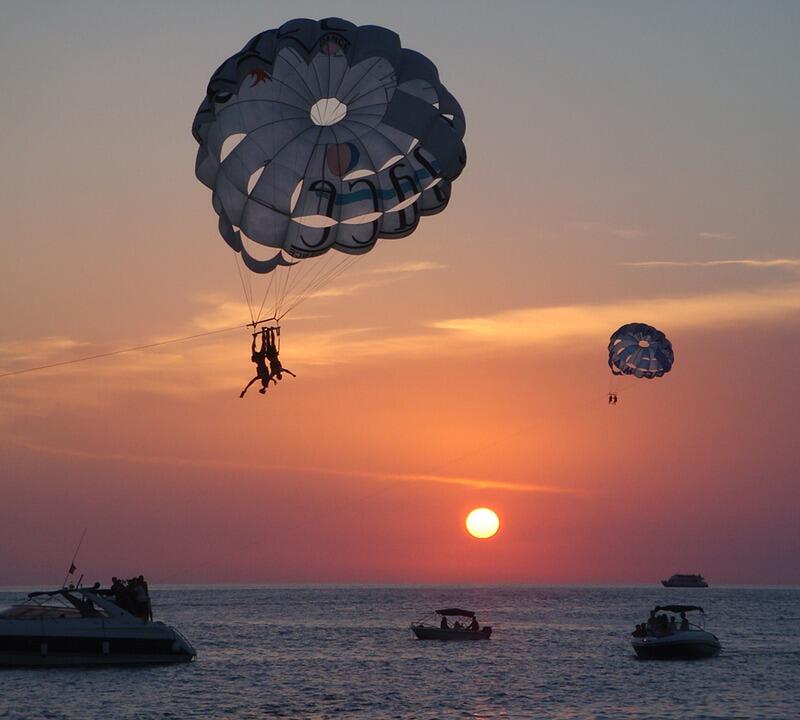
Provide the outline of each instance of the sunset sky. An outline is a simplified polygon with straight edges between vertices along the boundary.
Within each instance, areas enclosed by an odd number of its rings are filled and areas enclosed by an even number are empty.
[[[252,36],[295,17],[336,17],[393,28],[406,46],[429,56],[466,113],[468,162],[445,213],[424,219],[411,238],[383,242],[284,323],[282,358],[297,374],[266,395],[237,396],[252,373],[248,332],[242,330],[144,352],[0,379],[0,585],[60,582],[81,531],[88,528],[78,565],[90,580],[142,573],[157,582],[655,582],[675,572],[701,572],[713,583],[800,584],[800,380],[800,141],[800,4],[792,2],[367,2],[9,3],[0,8],[1,215],[0,373],[248,322],[232,252],[219,237],[209,191],[195,179],[191,123],[212,72]],[[664,329],[675,348],[675,369],[661,380],[617,382],[621,402],[608,408],[607,336],[633,320]],[[463,528],[467,512],[483,505],[499,513],[501,531],[489,541],[472,539]]]

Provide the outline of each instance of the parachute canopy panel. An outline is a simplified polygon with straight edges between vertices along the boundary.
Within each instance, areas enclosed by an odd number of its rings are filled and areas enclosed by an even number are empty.
[[[662,376],[671,370],[674,360],[672,345],[663,332],[649,325],[642,323],[629,323],[621,327],[611,335],[608,347],[609,354],[608,363],[613,375],[631,375],[637,378],[651,379]]]

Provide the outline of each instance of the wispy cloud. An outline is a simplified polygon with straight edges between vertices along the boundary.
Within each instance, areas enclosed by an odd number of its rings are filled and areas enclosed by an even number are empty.
[[[647,234],[642,230],[634,228],[609,226],[599,223],[587,221],[573,222],[568,226],[580,231],[609,235],[623,239],[630,240],[644,237]]]
[[[62,336],[50,336],[31,340],[17,340],[0,343],[0,363],[10,359],[16,361],[38,361],[44,358],[50,359],[62,353],[73,351],[88,344]]]
[[[413,261],[384,267],[374,268],[368,272],[376,274],[413,273],[440,270],[449,267],[444,264],[432,261]]]
[[[751,291],[727,292],[672,298],[646,298],[599,304],[589,304],[515,309],[479,317],[459,318],[432,323],[434,328],[449,331],[459,338],[493,344],[522,345],[542,344],[573,341],[585,337],[607,337],[610,331],[624,322],[643,321],[661,326],[669,330],[679,327],[703,327],[752,321],[766,321],[780,319],[789,314],[800,312],[800,285],[792,284],[779,287]]]
[[[726,266],[742,266],[758,268],[773,268],[777,267],[800,268],[800,258],[757,259],[745,258],[741,259],[730,259],[703,261],[650,261],[626,262],[621,264],[630,267],[655,268],[660,267],[695,267],[700,268]]]
[[[697,236],[704,239],[715,240],[731,240],[735,239],[735,235],[731,233],[725,232],[699,232]]]
[[[560,494],[576,492],[568,487],[513,482],[463,476],[422,473],[407,473],[354,469],[330,468],[288,464],[270,464],[269,471],[280,471],[319,476],[329,476],[366,479],[381,482],[402,482],[456,485],[478,489],[491,489],[515,492]],[[251,472],[263,475],[265,471],[263,463],[245,463],[209,458],[164,456],[98,452],[73,448],[64,448],[34,442],[9,433],[4,439],[18,447],[37,453],[97,461],[108,461],[153,466],[189,467],[219,470],[231,470]]]

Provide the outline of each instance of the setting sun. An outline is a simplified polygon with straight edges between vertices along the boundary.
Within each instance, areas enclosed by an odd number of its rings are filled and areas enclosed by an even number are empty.
[[[481,539],[489,538],[495,535],[499,528],[499,519],[496,513],[492,510],[488,508],[477,508],[470,512],[466,519],[466,527],[468,531],[473,537]]]

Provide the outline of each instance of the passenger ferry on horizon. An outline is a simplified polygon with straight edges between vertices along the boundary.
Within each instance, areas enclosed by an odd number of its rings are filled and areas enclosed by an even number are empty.
[[[701,574],[674,574],[667,580],[662,580],[662,586],[667,587],[692,588],[707,588],[708,584]]]

